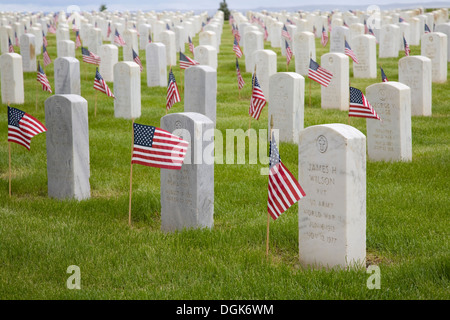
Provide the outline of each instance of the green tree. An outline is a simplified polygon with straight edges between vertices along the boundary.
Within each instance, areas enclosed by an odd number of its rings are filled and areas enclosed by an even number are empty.
[[[106,10],[107,10],[107,8],[106,4],[101,4],[99,8],[99,11],[102,12]]]
[[[228,6],[226,2],[226,0],[222,0],[224,1],[220,3],[219,11],[220,9],[224,14],[224,20],[227,21],[229,20],[230,12],[228,8]]]

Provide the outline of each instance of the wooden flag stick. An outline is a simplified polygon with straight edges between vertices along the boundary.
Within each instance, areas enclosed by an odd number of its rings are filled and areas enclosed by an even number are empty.
[[[97,108],[97,95],[98,91],[96,89],[95,91],[95,106],[94,115],[96,118]]]
[[[130,181],[129,200],[129,224],[131,227],[131,210],[132,192],[132,178],[133,166],[132,159],[134,144],[134,118],[132,118],[132,142],[131,147],[132,145],[131,152],[131,156],[130,175]]]
[[[9,196],[11,199],[11,179],[12,181],[11,172],[11,142],[8,142],[9,161]]]
[[[267,224],[266,241],[266,257],[268,257],[269,249],[269,237],[270,219],[270,215],[268,211],[267,213]],[[272,139],[273,123],[273,115],[271,115],[270,122],[270,137],[269,141],[273,140]],[[270,167],[269,169],[269,176],[270,174]],[[269,178],[270,180],[270,177]]]

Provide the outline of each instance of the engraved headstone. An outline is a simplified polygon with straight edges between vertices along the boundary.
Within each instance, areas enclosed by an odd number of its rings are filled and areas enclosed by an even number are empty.
[[[129,61],[123,61],[115,64],[114,67],[114,114],[116,118],[135,119],[141,116],[141,77],[140,68],[137,63]]]
[[[14,53],[5,53],[0,56],[1,87],[2,104],[8,104],[6,103],[16,104],[24,104],[24,88],[23,73],[22,58],[20,54]]]
[[[366,123],[367,131],[367,139],[368,159],[375,161],[412,161],[412,155],[411,116],[411,89],[404,84],[398,82],[391,81],[374,84],[366,88],[366,97],[382,121],[371,119],[367,119]]]
[[[175,40],[175,34],[174,32],[169,30],[165,30],[160,33],[160,42],[164,44],[166,49],[166,56],[167,64],[173,66],[177,65],[177,48]]]
[[[366,249],[366,140],[364,135],[356,128],[343,124],[326,124],[311,126],[300,132],[298,149],[299,171],[299,182],[302,186],[306,194],[305,200],[299,208],[299,255],[301,264],[305,266],[348,269],[354,267],[365,267]]]
[[[245,66],[246,72],[253,72],[254,70],[254,65],[252,60],[252,56],[253,52],[259,50],[263,50],[264,48],[264,42],[263,33],[258,31],[250,31],[245,34],[245,45],[244,50],[245,62]]]
[[[23,34],[20,38],[20,52],[22,57],[23,71],[24,72],[36,72],[37,68],[36,60],[35,45],[35,36],[30,33],[26,33],[28,34]]]
[[[55,93],[56,94],[74,94],[81,95],[80,76],[80,64],[78,59],[71,57],[62,57],[55,59],[54,64]]]
[[[308,74],[310,59],[316,60],[316,52],[314,34],[310,32],[297,32],[293,37],[293,53],[295,57],[295,71],[303,76],[307,76]]]
[[[47,155],[48,196],[57,199],[73,199],[81,200],[90,198],[90,185],[89,181],[90,173],[89,148],[88,105],[87,101],[79,95],[67,94],[60,95],[56,94],[48,98],[45,102],[45,116],[47,131],[46,135]]]
[[[439,32],[447,35],[447,62],[450,62],[450,22],[446,22],[448,23],[444,23],[436,25],[435,32]]]
[[[166,49],[164,44],[160,43],[149,43],[146,47],[146,57],[147,65],[146,63],[147,73],[147,87],[167,87],[167,74]]]
[[[273,129],[279,129],[279,138],[280,142],[298,143],[299,132],[304,128],[304,94],[305,80],[303,76],[293,72],[281,72],[273,74],[270,78],[269,90],[270,94],[268,112],[269,126],[270,128],[270,119],[273,119]]]
[[[101,60],[100,59],[99,71],[104,80],[108,82],[114,82],[114,66],[118,61],[118,52],[119,50],[117,46],[112,44],[106,44],[101,46],[100,46],[98,54]]]
[[[214,124],[207,116],[197,113],[186,112],[188,113],[179,113],[169,114],[161,118],[161,128],[179,136],[190,143],[182,168],[178,170],[161,169],[161,229],[168,232],[192,228],[213,228],[214,199]]]
[[[194,48],[194,60],[195,60],[201,65],[206,65],[211,67],[215,69],[217,69],[218,66],[217,53],[216,49],[212,46],[206,45],[199,45]]]
[[[202,65],[190,66],[185,71],[185,81],[184,112],[194,112],[202,114],[208,117],[215,125],[216,121],[216,107],[217,85],[217,70],[208,66]]]
[[[57,45],[57,57],[71,57],[75,58],[75,44],[73,41],[69,40],[60,40]]]
[[[269,80],[271,76],[277,72],[277,56],[275,52],[271,50],[258,50],[253,52],[252,60],[256,68],[257,79],[266,99],[268,99],[270,95],[269,84]]]
[[[436,32],[431,32],[433,33],[423,34],[421,41],[421,55],[430,58],[432,63],[432,82],[442,83],[447,81],[447,37],[444,33]]]
[[[354,53],[357,58],[359,63],[353,63],[353,74],[354,78],[377,78],[376,51],[376,40],[374,36],[368,35],[360,35],[353,38],[352,45],[351,47]]]
[[[330,52],[343,53],[345,53],[345,40],[350,38],[349,37],[349,28],[344,26],[337,26],[332,28],[332,30],[330,34]]]
[[[331,109],[348,110],[349,106],[349,57],[342,53],[326,53],[321,58],[321,66],[332,73],[333,75],[328,87],[321,86],[321,107],[324,109]]]
[[[431,61],[429,58],[422,56],[408,56],[401,58],[398,62],[398,66],[399,82],[408,86],[411,90],[411,116],[432,116],[432,71]]]
[[[399,53],[399,49],[400,29],[398,26],[391,24],[382,26],[380,31],[379,54],[379,58],[398,57]]]

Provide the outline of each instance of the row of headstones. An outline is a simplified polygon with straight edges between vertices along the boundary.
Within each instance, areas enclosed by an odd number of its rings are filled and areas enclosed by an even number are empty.
[[[299,207],[299,243],[300,259],[303,264],[345,268],[363,265],[365,260],[366,216],[366,167],[365,136],[355,128],[342,124],[330,124],[310,127],[300,131],[298,135],[299,179],[308,197]],[[190,228],[212,228],[214,223],[214,133],[214,122],[203,114],[192,112],[168,114],[161,119],[160,127],[175,134],[182,133],[182,138],[191,142],[181,170],[161,169],[161,193],[161,229],[168,232]],[[51,198],[64,199],[73,198],[81,200],[90,198],[90,182],[88,107],[86,100],[79,95],[54,95],[45,101],[45,117],[46,121],[48,194]],[[292,74],[284,74],[286,79],[291,78]],[[394,83],[387,86],[397,89]],[[203,157],[199,164],[198,156]]]

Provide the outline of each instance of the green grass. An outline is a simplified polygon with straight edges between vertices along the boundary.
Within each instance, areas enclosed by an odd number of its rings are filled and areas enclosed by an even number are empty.
[[[381,290],[369,290],[366,285],[369,275],[364,270],[344,271],[307,270],[300,267],[298,248],[298,203],[270,226],[270,256],[265,257],[267,207],[267,177],[259,174],[262,164],[215,165],[215,192],[214,225],[213,230],[194,230],[172,233],[160,232],[160,169],[134,165],[133,178],[132,226],[128,227],[128,196],[131,146],[131,121],[114,118],[113,99],[98,93],[98,111],[94,118],[95,93],[92,87],[96,66],[81,64],[82,95],[89,102],[89,126],[91,177],[91,199],[84,201],[60,201],[47,198],[46,147],[44,133],[32,139],[31,152],[18,145],[12,144],[12,199],[8,195],[8,154],[6,105],[0,120],[0,199],[0,299],[449,299],[450,260],[449,255],[449,137],[448,133],[450,92],[448,84],[433,84],[433,117],[412,117],[413,161],[405,163],[367,162],[367,263],[379,265],[381,272]],[[217,127],[225,135],[225,130],[231,128],[247,129],[251,74],[245,72],[244,58],[239,61],[246,85],[238,99],[231,31],[225,23],[218,62]],[[145,72],[141,77],[142,111],[139,123],[159,126],[161,117],[165,115],[165,88],[147,88]],[[313,82],[311,108],[308,99],[309,86],[305,88],[305,127],[318,124],[348,122],[347,112],[320,109],[320,86]],[[44,102],[49,93],[38,90],[38,111],[35,110],[36,84],[35,73],[25,73],[25,105],[17,107],[44,121]],[[280,151],[284,164],[297,176],[297,145],[281,142]],[[67,268],[72,264],[81,268],[81,290],[67,290]],[[378,59],[389,79],[395,82],[398,78],[397,59]],[[367,86],[381,81],[377,79],[352,79],[352,85],[364,91]],[[267,129],[267,106],[259,121],[252,121],[252,129]],[[278,54],[278,71],[285,72],[285,58],[266,42],[265,46]],[[351,125],[366,134],[365,119],[351,119]],[[56,57],[55,35],[49,35],[49,53],[54,61]],[[317,58],[329,51],[316,38]],[[54,89],[53,63],[45,70]],[[183,102],[175,105],[170,112],[183,112]],[[420,55],[420,47],[411,46],[411,55]],[[181,82],[179,68],[174,66],[175,77]],[[146,64],[144,51],[140,51],[141,60]],[[288,71],[295,71],[293,60]],[[194,37],[194,44],[198,46],[198,37]]]

